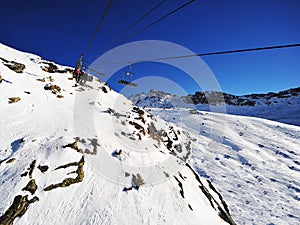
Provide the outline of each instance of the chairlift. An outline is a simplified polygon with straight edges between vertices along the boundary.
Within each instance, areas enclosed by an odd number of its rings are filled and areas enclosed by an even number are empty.
[[[124,71],[122,75],[121,74],[121,79],[118,80],[118,83],[123,84],[121,85],[135,87],[138,85],[132,82],[132,77],[134,73],[133,74],[132,64],[128,65],[130,66],[130,71]],[[125,80],[125,76],[126,76],[130,79],[129,80]]]
[[[87,67],[87,72],[93,74],[97,75],[106,76],[106,73],[105,75],[103,67],[100,68],[100,70],[97,70],[93,68],[89,67]]]
[[[76,63],[75,72],[74,70],[73,77],[74,78],[75,78],[77,82],[77,83],[84,84],[87,82],[92,82],[93,80],[93,76],[88,74],[89,73],[85,73],[84,70],[89,69],[87,64],[84,61],[84,54],[81,54],[79,57],[79,58]],[[83,74],[82,75],[76,74],[76,71],[79,70],[83,72]]]

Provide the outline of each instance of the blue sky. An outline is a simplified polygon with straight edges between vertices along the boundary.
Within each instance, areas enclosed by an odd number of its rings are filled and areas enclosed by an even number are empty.
[[[146,40],[162,40],[177,43],[197,53],[285,44],[300,43],[300,0],[196,0],[194,3],[136,36],[129,41]],[[66,0],[62,1],[18,0],[1,0],[0,28],[0,42],[23,51],[31,52],[65,65],[74,65],[78,56],[85,48],[108,2],[97,0],[82,1]],[[300,86],[300,48],[285,49],[227,55],[209,56],[202,58],[213,72],[224,91],[235,94],[258,93],[283,90],[288,88]],[[131,23],[157,4],[160,0],[151,1],[147,0],[114,0],[111,9],[100,30],[86,58],[90,64],[99,55],[116,46],[107,43]],[[163,66],[158,63],[152,65],[148,63],[134,66],[137,80],[144,76],[159,75],[175,81],[188,93],[196,92],[198,88],[192,81],[188,80],[183,72],[168,66]],[[186,2],[185,0],[167,0],[162,7],[135,28],[133,32],[153,21],[173,9]],[[112,79],[111,84],[114,89],[120,90],[122,88]]]

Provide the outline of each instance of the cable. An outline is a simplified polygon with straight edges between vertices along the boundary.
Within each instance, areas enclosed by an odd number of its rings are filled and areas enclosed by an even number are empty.
[[[245,52],[258,51],[268,50],[277,49],[287,48],[300,47],[300,44],[298,43],[295,44],[281,45],[274,46],[260,47],[244,49],[232,50],[224,51],[212,52],[206,53],[192,54],[188,55],[174,56],[166,57],[141,60],[136,61],[132,60],[125,62],[105,63],[101,65],[127,64],[131,64],[143,62],[156,61],[162,61],[172,59],[176,59],[192,57],[203,56],[219,55],[224,54],[228,54]]]
[[[159,22],[175,13],[188,5],[195,1],[196,0],[190,0],[190,1],[184,4],[172,11],[160,18],[156,20],[150,24],[146,26],[140,30],[127,37],[121,41],[120,42],[119,44],[121,44],[125,42],[133,37],[147,29],[152,26]]]
[[[168,0],[162,0],[162,1],[149,11],[133,23],[130,25],[116,36],[111,42],[114,42],[118,39],[123,35],[126,33],[137,24],[140,22],[149,15],[157,9],[164,3]]]
[[[94,32],[84,52],[85,55],[91,46],[94,39],[102,24],[109,10],[112,3],[112,0],[110,0],[108,6],[107,6],[105,11],[98,24],[95,31]]]
[[[216,52],[206,53],[202,53],[193,55],[189,55],[179,56],[169,57],[157,59],[158,60],[163,60],[179,58],[183,58],[199,56],[208,56],[213,55],[228,54],[245,52],[258,51],[275,49],[286,48],[296,47],[300,47],[300,44],[291,44],[289,45],[269,46],[265,47],[261,47],[244,49],[233,50]]]

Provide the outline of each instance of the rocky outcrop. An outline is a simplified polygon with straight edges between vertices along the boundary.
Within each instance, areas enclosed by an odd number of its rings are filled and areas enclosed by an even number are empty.
[[[77,166],[77,170],[74,172],[78,174],[77,175],[76,178],[65,178],[61,183],[53,184],[50,185],[45,188],[44,191],[48,191],[61,187],[66,187],[76,183],[82,182],[82,181],[84,177],[83,164],[84,166],[84,157],[82,156],[81,160],[78,162],[70,163],[66,165],[62,166],[61,166],[55,169],[59,169],[66,168],[72,166]]]
[[[37,186],[35,182],[35,179],[31,179],[28,183],[22,190],[23,191],[27,191],[31,193],[33,195],[37,189]]]
[[[48,62],[43,62],[43,63],[48,65],[41,68],[46,72],[50,73],[54,73],[57,72],[58,68],[54,63]]]
[[[12,158],[6,161],[7,164],[13,163],[16,159],[14,158]]]
[[[32,179],[32,175],[36,165],[36,160],[34,160],[30,165],[28,169],[29,173],[28,174],[30,179]]]
[[[12,225],[14,220],[18,217],[20,217],[24,215],[28,208],[30,204],[31,204],[39,200],[38,197],[34,197],[30,200],[28,200],[28,195],[23,196],[19,195],[15,197],[12,204],[7,210],[0,218],[0,225]]]
[[[42,70],[49,73],[73,73],[74,70],[70,68],[66,68],[62,70],[58,68],[58,67],[55,63],[46,61],[41,62],[44,64],[46,64],[46,66],[42,66]]]
[[[49,90],[53,93],[56,94],[61,92],[61,88],[57,85],[49,84],[50,85],[45,85],[44,88],[45,90]]]
[[[216,105],[220,104],[225,103],[229,105],[242,106],[254,106],[256,101],[252,101],[242,96],[237,96],[221,92],[215,91],[208,91],[206,92],[197,92],[193,95],[189,95],[185,98],[189,98],[192,100],[193,104],[205,104]]]
[[[47,170],[48,172],[49,166],[45,165],[44,166],[40,165],[37,167],[42,173],[45,173]]]
[[[0,59],[6,67],[7,66],[10,69],[16,72],[17,73],[23,73],[24,69],[26,68],[24,64],[13,61],[9,61],[1,57],[0,58]]]
[[[11,104],[11,103],[15,103],[21,100],[21,98],[19,97],[13,97],[9,98],[9,99],[8,103]]]
[[[219,212],[219,217],[231,225],[237,225],[235,221],[233,219],[230,213],[228,206],[221,195],[215,188],[209,180],[207,180],[209,187],[218,197],[221,202],[217,201],[217,200],[210,192],[207,188],[202,182],[199,176],[194,170],[187,162],[186,165],[190,170],[191,170],[199,184],[199,187],[205,196],[206,196],[210,203],[213,208],[218,210]],[[181,188],[182,190],[182,185]]]

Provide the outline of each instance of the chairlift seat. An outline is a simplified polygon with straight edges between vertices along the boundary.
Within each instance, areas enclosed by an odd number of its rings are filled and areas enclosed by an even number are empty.
[[[84,73],[81,79],[84,80],[89,81],[87,82],[92,82],[93,80],[93,76],[89,75],[86,73]]]
[[[136,87],[137,85],[137,84],[123,80],[118,80],[119,83],[125,85],[133,87]]]

